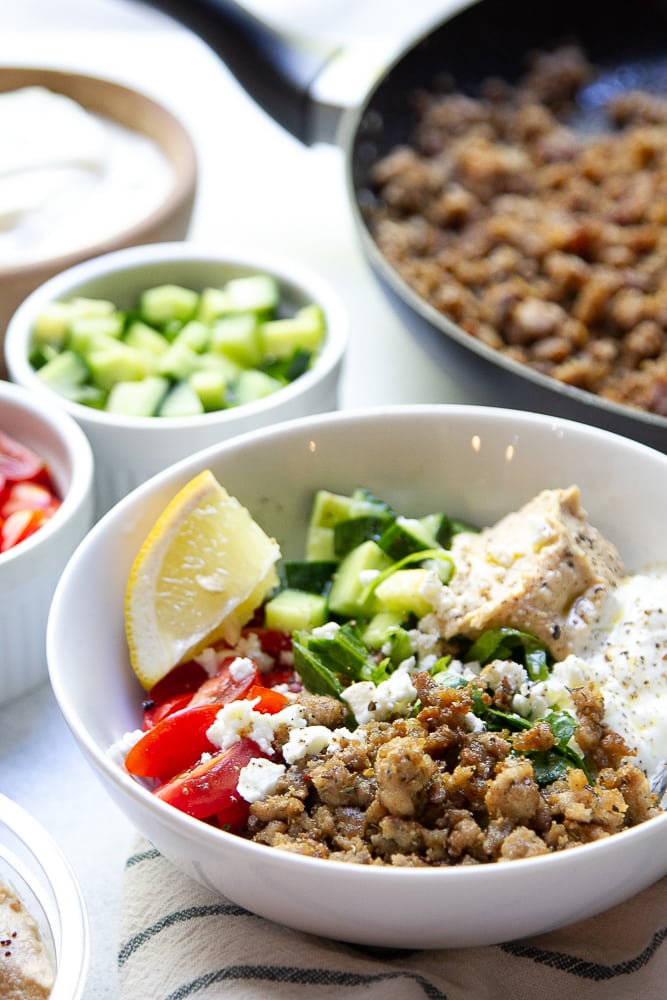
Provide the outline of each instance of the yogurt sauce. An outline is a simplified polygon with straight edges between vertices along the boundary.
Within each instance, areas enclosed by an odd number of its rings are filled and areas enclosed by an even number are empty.
[[[105,118],[92,114],[68,97],[41,87],[27,87],[0,94],[0,227],[0,266],[14,266],[73,252],[88,243],[104,239],[150,214],[164,198],[174,181],[171,164],[152,140]]]
[[[576,647],[574,653],[555,665],[548,681],[533,686],[530,696],[532,715],[540,715],[546,705],[570,708],[569,689],[588,681],[596,682],[603,694],[605,703],[605,720],[610,727],[620,733],[637,752],[637,761],[651,778],[658,775],[667,756],[667,566],[657,566],[626,577],[608,594],[595,623]]]

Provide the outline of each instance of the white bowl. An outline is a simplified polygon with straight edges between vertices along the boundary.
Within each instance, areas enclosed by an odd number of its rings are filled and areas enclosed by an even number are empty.
[[[0,266],[0,342],[10,317],[24,298],[47,279],[82,260],[124,247],[159,241],[184,239],[188,233],[197,190],[198,172],[195,148],[192,139],[183,125],[168,109],[141,92],[107,79],[49,68],[4,66],[0,68],[0,94],[28,87],[40,87],[73,100],[90,114],[97,115],[154,142],[165,158],[173,173],[173,181],[159,203],[144,216],[127,223],[121,222],[118,231],[93,232],[85,245],[73,246],[57,255]],[[4,362],[0,356],[0,376],[5,377]]]
[[[45,400],[16,385],[0,380],[0,429],[32,449],[45,460],[63,502],[56,514],[29,538],[0,555],[0,640],[3,646],[0,661],[0,704],[20,695],[47,679],[45,633],[51,598],[65,565],[93,522],[93,484],[94,464],[91,448],[84,434],[72,418]]]
[[[55,977],[49,1000],[78,1000],[83,994],[89,959],[89,926],[84,902],[76,879],[65,857],[45,829],[27,811],[0,793],[0,881],[17,895],[36,924],[53,965]]]
[[[140,544],[166,503],[196,473],[207,467],[246,505],[264,529],[278,538],[286,558],[301,558],[313,491],[322,488],[348,493],[360,484],[415,516],[440,508],[484,525],[522,504],[542,489],[579,484],[591,521],[616,542],[630,570],[667,557],[664,511],[667,494],[667,457],[632,441],[559,419],[499,409],[438,405],[397,407],[326,415],[251,434],[196,455],[159,475],[126,498],[93,529],[69,564],[53,601],[47,640],[50,674],[56,697],[78,743],[113,799],[139,829],[183,871],[256,913],[311,933],[370,945],[417,948],[481,945],[536,934],[593,915],[635,893],[667,873],[667,814],[596,843],[549,855],[499,864],[431,869],[352,865],[283,852],[215,829],[167,806],[133,780],[106,752],[114,741],[140,724],[142,692],[129,666],[123,627],[123,597],[129,569]],[[95,649],[95,671],[90,670],[90,650]]]
[[[5,358],[11,378],[53,404],[57,404],[77,420],[92,444],[96,462],[96,499],[98,516],[151,475],[202,448],[255,428],[272,426],[275,422],[336,409],[339,377],[347,341],[347,315],[344,306],[329,284],[297,263],[235,247],[208,249],[185,243],[167,243],[127,249],[80,264],[45,283],[25,300],[10,321],[5,337]],[[143,289],[171,281],[199,291],[206,286],[219,284],[232,277],[259,272],[268,272],[278,279],[285,302],[297,307],[316,301],[324,310],[327,326],[326,340],[312,368],[290,384],[269,397],[231,409],[184,418],[134,418],[105,413],[65,399],[43,384],[27,359],[34,319],[49,302],[73,295],[109,298],[121,307],[129,306]]]

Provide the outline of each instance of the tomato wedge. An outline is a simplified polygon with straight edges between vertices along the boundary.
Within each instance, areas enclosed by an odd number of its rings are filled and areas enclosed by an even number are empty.
[[[200,664],[193,660],[189,660],[176,666],[148,692],[147,700],[152,701],[156,706],[176,696],[188,692],[193,694],[208,677],[206,670]]]
[[[32,479],[44,468],[44,462],[36,453],[7,434],[0,431],[0,472],[7,480],[18,481]]]
[[[142,777],[154,777],[164,782],[193,766],[204,753],[217,753],[219,748],[210,742],[206,734],[222,705],[211,703],[192,708],[186,708],[168,715],[145,733],[126,755],[125,766],[130,773]]]
[[[259,699],[253,707],[254,711],[270,714],[274,714],[280,711],[289,703],[288,698],[282,693],[260,685],[253,685],[244,697],[248,700],[252,700]]]
[[[146,731],[152,728],[160,721],[168,716],[189,706],[192,697],[191,693],[187,692],[166,700],[157,706],[150,699],[146,704],[151,707],[145,708],[142,728]]]
[[[225,825],[224,814],[228,809],[232,816],[243,800],[237,791],[239,772],[255,757],[268,757],[253,740],[242,738],[224,751],[220,751],[208,760],[179,775],[155,790],[156,797],[195,818],[204,819],[215,817],[221,825]]]
[[[244,670],[237,675],[231,670],[231,666],[239,657],[232,655],[224,658],[219,665],[217,673],[202,684],[193,697],[191,705],[202,704],[212,701],[222,705],[246,696],[247,691],[254,685],[260,683],[260,676],[258,668],[252,663],[252,669]]]
[[[19,510],[10,514],[3,523],[0,532],[0,552],[4,552],[15,546],[36,532],[47,518],[44,511],[38,510]]]
[[[52,513],[58,508],[60,502],[46,486],[34,482],[29,481],[13,483],[7,491],[7,495],[2,504],[0,512],[6,518],[12,513],[21,510],[41,510]]]

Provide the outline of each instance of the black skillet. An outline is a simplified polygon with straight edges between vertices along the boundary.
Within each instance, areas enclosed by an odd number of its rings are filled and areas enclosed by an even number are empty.
[[[527,53],[565,43],[580,43],[592,61],[604,68],[603,81],[585,91],[578,124],[581,128],[594,129],[601,97],[637,86],[667,93],[667,0],[560,0],[538,3],[533,0],[481,0],[452,14],[422,37],[412,41],[375,84],[361,106],[352,112],[317,106],[313,96],[317,75],[336,52],[324,52],[277,34],[236,5],[225,0],[150,0],[152,5],[175,17],[202,37],[216,51],[246,90],[274,119],[307,145],[323,139],[342,144],[346,158],[348,190],[351,208],[362,246],[380,282],[403,321],[463,388],[471,402],[483,401],[562,416],[615,431],[667,452],[667,418],[620,406],[542,375],[491,350],[459,328],[417,295],[398,275],[379,251],[365,222],[364,209],[373,197],[368,181],[370,167],[398,143],[409,142],[413,124],[411,96],[417,88],[430,89],[444,73],[454,77],[459,89],[472,93],[483,79],[494,74],[514,82],[525,71]]]

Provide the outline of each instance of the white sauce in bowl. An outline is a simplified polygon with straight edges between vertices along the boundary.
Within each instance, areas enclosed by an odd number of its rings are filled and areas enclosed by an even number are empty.
[[[173,184],[173,168],[153,140],[100,116],[94,115],[66,96],[35,85],[0,94],[0,228],[0,266],[16,266],[73,252],[90,243],[105,239],[144,218],[157,208]]]

